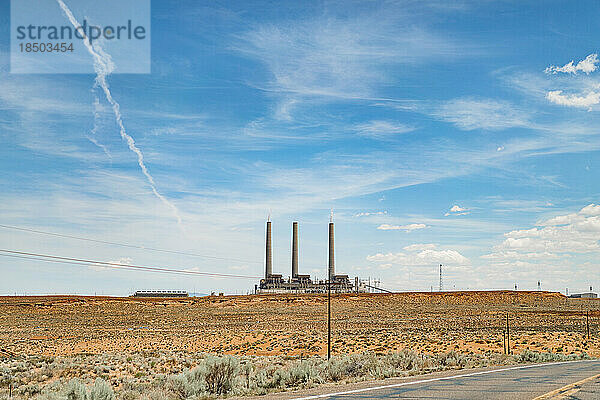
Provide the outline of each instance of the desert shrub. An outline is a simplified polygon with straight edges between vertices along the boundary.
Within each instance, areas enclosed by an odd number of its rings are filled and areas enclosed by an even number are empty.
[[[540,360],[540,354],[542,353],[533,352],[529,350],[526,350],[516,357],[516,361],[519,362],[539,362]]]
[[[557,361],[565,361],[581,359],[588,359],[589,357],[587,353],[573,354],[567,355],[548,352],[541,353],[528,350],[524,350],[520,355],[514,356],[515,361],[521,363],[531,362],[532,363],[548,362]]]
[[[341,357],[334,357],[327,361],[324,371],[325,375],[327,381],[337,382],[341,380],[346,376],[346,372],[344,367],[344,363]]]
[[[415,353],[411,351],[407,350],[402,350],[402,351],[385,355],[385,360],[392,365],[395,369],[403,371],[409,371],[415,369],[420,369],[422,362],[422,358]]]
[[[275,388],[276,387],[282,388],[286,386],[289,381],[289,371],[286,370],[282,368],[276,368],[271,378],[272,382],[270,386]]]
[[[36,384],[28,384],[18,388],[17,393],[26,397],[32,397],[40,393],[41,391],[41,387]]]
[[[0,367],[0,387],[8,387],[10,383],[11,384],[13,380],[11,370],[8,368],[4,366]]]
[[[351,377],[353,378],[375,374],[378,367],[376,358],[370,355],[351,354],[353,355],[341,356],[336,356],[327,361],[324,368],[324,376],[326,380],[336,382]]]
[[[206,378],[207,370],[205,365],[201,365],[192,369],[191,369],[177,375],[168,377],[163,385],[166,391],[173,395],[172,397],[183,400],[192,397],[197,397],[202,395],[206,392],[207,388]]]
[[[119,394],[119,399],[122,400],[138,400],[141,398],[141,394],[139,391],[128,389],[123,389]]]
[[[145,400],[171,400],[172,398],[169,392],[165,390],[159,389],[150,389],[152,390],[145,391],[140,397],[140,399]]]
[[[243,383],[246,389],[249,389],[251,385],[251,377],[254,373],[255,369],[252,363],[248,362],[242,364],[240,368],[241,373],[243,377]]]
[[[176,399],[184,400],[185,399],[192,394],[189,385],[187,378],[183,374],[179,374],[181,375],[172,376],[168,378],[166,382],[165,389],[169,392],[173,394]]]
[[[588,357],[586,353],[557,354],[549,352],[540,353],[529,350],[517,355],[505,355],[490,351],[483,354],[461,353],[454,351],[429,355],[403,350],[398,352],[383,354],[368,353],[364,354],[336,355],[327,361],[317,356],[302,360],[292,357],[213,357],[202,354],[176,355],[145,360],[141,354],[130,355],[131,361],[124,367],[127,357],[123,355],[78,356],[69,359],[57,357],[51,365],[48,360],[38,358],[14,360],[0,365],[0,400],[8,394],[7,381],[13,378],[13,399],[18,400],[26,399],[43,400],[113,400],[117,397],[121,400],[188,400],[213,399],[218,396],[264,394],[290,388],[304,387],[325,382],[355,381],[420,374],[437,370],[511,364],[574,360]],[[102,374],[108,371],[118,371],[123,377],[112,378],[112,385],[120,388],[116,394],[108,382],[98,379],[90,386],[94,369]],[[135,372],[143,372],[143,379],[134,378]],[[156,368],[149,367],[154,361]]]
[[[237,359],[231,356],[227,356],[223,357],[213,357],[207,358],[205,362],[206,368],[205,380],[208,392],[219,395],[228,393],[234,388],[234,381],[239,368]]]
[[[66,400],[87,400],[87,390],[85,385],[78,379],[74,378],[68,382],[65,386],[64,392]]]
[[[59,394],[61,393],[49,392],[42,392],[41,394],[33,398],[36,400],[63,400],[65,399],[64,395]]]
[[[99,378],[95,380],[94,384],[91,388],[89,394],[89,400],[115,400],[115,395],[113,389],[109,383],[102,379]]]
[[[289,372],[280,367],[270,366],[269,367],[258,370],[254,377],[254,385],[258,390],[258,392],[262,394],[271,389],[282,388],[286,387],[287,383],[289,380]]]
[[[468,360],[464,355],[456,353],[455,351],[449,351],[451,352],[438,354],[436,358],[439,367],[459,367],[463,368],[467,364]]]
[[[187,378],[190,382],[201,383],[205,382],[206,378],[207,370],[206,365],[202,364],[198,366],[187,371],[186,376]]]
[[[305,385],[319,380],[319,373],[316,369],[313,364],[307,361],[302,361],[295,364],[290,367],[288,377],[287,386],[293,387],[301,385]]]

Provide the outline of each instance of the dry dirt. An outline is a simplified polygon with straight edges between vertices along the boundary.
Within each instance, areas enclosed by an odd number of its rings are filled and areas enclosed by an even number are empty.
[[[146,299],[60,296],[38,297],[0,297],[0,353],[56,356],[86,353],[134,353],[144,350],[156,350],[245,355],[312,355],[326,353],[327,325],[327,298],[323,295],[259,295],[255,296],[218,296],[183,299]],[[332,295],[332,331],[333,355],[369,351],[382,353],[408,348],[418,352],[458,351],[480,353],[488,351],[502,352],[506,313],[509,315],[511,347],[516,354],[525,349],[569,354],[583,351],[594,357],[600,356],[600,344],[598,326],[600,319],[600,300],[568,299],[559,293],[496,291],[492,292],[466,292]],[[586,338],[586,313],[589,309],[591,340]]]

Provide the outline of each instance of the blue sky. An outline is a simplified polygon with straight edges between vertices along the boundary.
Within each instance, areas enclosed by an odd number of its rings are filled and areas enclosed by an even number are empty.
[[[274,224],[274,271],[289,275],[292,220],[300,222],[300,271],[325,277],[327,224],[331,208],[335,213],[338,272],[381,279],[385,287],[398,290],[428,290],[437,284],[437,264],[444,263],[446,289],[536,288],[539,279],[543,289],[580,291],[600,284],[598,267],[600,220],[598,164],[600,145],[600,74],[597,57],[598,3],[591,1],[564,1],[364,2],[172,2],[152,1],[152,74],[110,74],[106,79],[121,112],[126,133],[135,139],[163,202],[156,196],[120,133],[110,104],[92,74],[16,75],[9,72],[9,9],[6,1],[1,3],[0,84],[0,224],[220,257],[216,259],[160,253],[0,229],[0,239],[4,248],[130,263],[259,276],[263,273],[264,222],[270,213]],[[42,263],[1,257],[0,293],[86,293],[127,294],[133,289],[163,288],[240,293],[253,289],[253,280],[193,278]]]

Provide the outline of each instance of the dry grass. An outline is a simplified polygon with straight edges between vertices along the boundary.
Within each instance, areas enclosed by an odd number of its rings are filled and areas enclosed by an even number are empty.
[[[274,295],[270,296],[234,296],[171,300],[77,297],[0,298],[0,352],[54,356],[84,353],[115,352],[129,354],[142,351],[201,352],[214,354],[307,356],[326,353],[326,297],[314,295]],[[452,351],[479,353],[490,351],[501,352],[504,315],[510,313],[511,341],[517,353],[525,349],[568,353],[584,351],[593,356],[599,356],[600,341],[596,338],[596,323],[600,313],[600,302],[566,298],[556,292],[496,292],[424,293],[345,295],[336,296],[333,301],[333,325],[334,355],[368,351],[381,353],[409,348],[417,352],[431,353]],[[584,309],[590,308],[593,338],[586,341]]]
[[[525,352],[518,355],[508,356],[493,353],[481,354],[441,353],[434,355],[419,354],[405,350],[400,352],[377,355],[372,353],[337,356],[328,361],[318,356],[302,359],[278,356],[260,357],[215,356],[195,354],[139,353],[125,358],[121,355],[113,354],[60,357],[21,357],[15,360],[0,362],[0,399],[8,397],[10,384],[15,399],[34,398],[40,400],[68,399],[73,400],[112,400],[116,398],[125,400],[160,399],[197,399],[233,395],[254,395],[310,387],[329,382],[351,382],[421,374],[436,371],[531,362],[574,360],[587,357],[584,353],[566,356],[561,354]]]

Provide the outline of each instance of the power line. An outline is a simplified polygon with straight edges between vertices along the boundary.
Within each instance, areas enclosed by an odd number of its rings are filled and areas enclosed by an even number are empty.
[[[145,250],[173,254],[177,254],[219,260],[240,262],[258,264],[262,264],[262,262],[244,260],[239,259],[205,255],[195,253],[172,250],[161,249],[139,245],[107,241],[83,237],[79,236],[56,233],[15,226],[0,224],[0,228],[10,229],[33,233],[65,238],[73,239],[97,243],[112,245],[123,247]]]
[[[261,277],[254,276],[227,274],[185,270],[174,269],[169,267],[146,266],[108,262],[52,255],[11,250],[0,249],[1,256],[9,256],[26,259],[34,259],[39,261],[54,262],[69,264],[84,265],[93,265],[111,268],[117,268],[141,270],[145,271],[167,273],[172,273],[188,275],[193,275],[210,276],[228,278],[233,278],[256,279]]]
[[[85,263],[68,261],[48,259],[27,256],[6,254],[0,254],[1,257],[7,257],[21,259],[40,261],[54,263],[74,265],[83,266],[97,266],[103,268],[109,268],[120,269],[123,267],[117,266],[110,266],[102,265],[91,263]],[[173,272],[151,271],[147,272],[155,272],[169,274],[177,274],[179,273]]]

